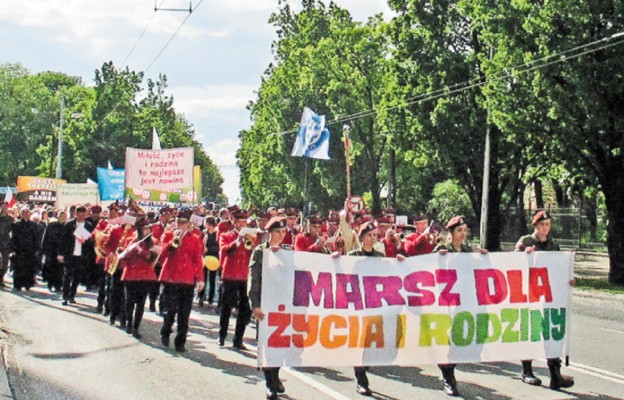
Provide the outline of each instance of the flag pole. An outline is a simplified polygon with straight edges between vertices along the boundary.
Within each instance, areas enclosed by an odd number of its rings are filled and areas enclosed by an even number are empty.
[[[350,167],[350,140],[349,136],[350,126],[347,124],[343,124],[343,140],[345,148],[346,180],[347,197],[351,197],[351,190]]]

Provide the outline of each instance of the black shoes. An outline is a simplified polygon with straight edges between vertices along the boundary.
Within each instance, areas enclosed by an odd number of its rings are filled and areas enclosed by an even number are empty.
[[[103,306],[101,305],[96,306],[96,310],[95,308],[96,313],[102,313],[103,309]]]
[[[532,371],[526,371],[528,372],[523,372],[522,377],[522,381],[527,384],[531,385],[540,386],[542,383],[541,379],[540,379],[534,375]]]
[[[240,351],[247,351],[248,349],[245,345],[244,343],[240,342],[236,342],[233,344],[233,348]]]
[[[175,348],[176,352],[183,353],[186,351],[185,346],[186,345],[182,344],[180,345],[176,345]]]
[[[68,300],[63,300],[62,304],[63,306],[67,306],[68,304]]]
[[[574,386],[574,380],[572,377],[566,376],[561,375],[560,371],[561,365],[561,359],[548,359],[548,365],[551,377],[549,388],[553,390],[558,390],[562,388],[568,388]]]
[[[454,397],[459,396],[459,391],[458,391],[456,383],[447,381],[448,380],[444,379],[443,384],[443,390],[447,395],[452,396]]]
[[[364,396],[371,396],[372,394],[372,392],[368,386],[357,384],[356,388],[356,392]]]
[[[156,308],[155,303],[150,303],[149,307],[149,311],[152,312],[156,312]]]
[[[267,388],[266,391],[266,399],[269,400],[277,400],[279,396],[278,395],[277,391],[273,390],[275,389]]]
[[[169,337],[168,335],[161,335],[161,342],[164,347],[169,347],[170,342]]]
[[[141,339],[142,337],[142,335],[137,331],[139,330],[134,330],[134,332],[132,334],[133,337],[137,339]]]
[[[224,347],[225,343],[225,338],[219,338],[218,342],[219,346],[220,347]]]

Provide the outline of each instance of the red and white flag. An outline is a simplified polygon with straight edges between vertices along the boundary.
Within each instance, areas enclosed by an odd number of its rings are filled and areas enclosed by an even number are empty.
[[[15,205],[16,201],[14,197],[10,187],[7,186],[7,188],[4,201],[8,204],[9,207],[13,207]]]

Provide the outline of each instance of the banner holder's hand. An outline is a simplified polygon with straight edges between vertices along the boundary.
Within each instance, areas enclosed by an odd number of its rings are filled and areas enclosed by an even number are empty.
[[[340,257],[341,256],[340,252],[336,251],[332,253],[331,256],[334,259],[336,259]]]
[[[406,258],[405,256],[401,254],[397,254],[396,259],[400,262],[404,261]]]
[[[261,308],[257,307],[253,309],[253,314],[258,321],[262,321],[263,320],[265,315]]]
[[[444,249],[440,249],[438,252],[438,254],[442,255],[446,255],[448,252],[448,250]]]
[[[525,252],[528,254],[532,253],[535,249],[535,246],[530,246],[526,248]]]

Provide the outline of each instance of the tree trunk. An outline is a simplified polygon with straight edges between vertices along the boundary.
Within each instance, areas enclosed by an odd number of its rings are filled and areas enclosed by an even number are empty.
[[[542,183],[540,179],[536,179],[534,182],[534,188],[536,200],[536,205],[537,209],[542,209],[544,208],[543,189]]]
[[[500,238],[504,224],[504,217],[501,212],[501,193],[500,184],[499,146],[499,142],[501,134],[499,129],[492,125],[490,140],[490,157],[491,161],[490,166],[488,202],[487,236],[486,241],[486,248],[490,251],[501,251]]]
[[[624,198],[624,175],[615,173],[607,175],[602,183],[604,191],[607,209],[608,219],[607,242],[610,265],[609,275],[608,279],[611,284],[624,285],[624,203],[621,198]]]

